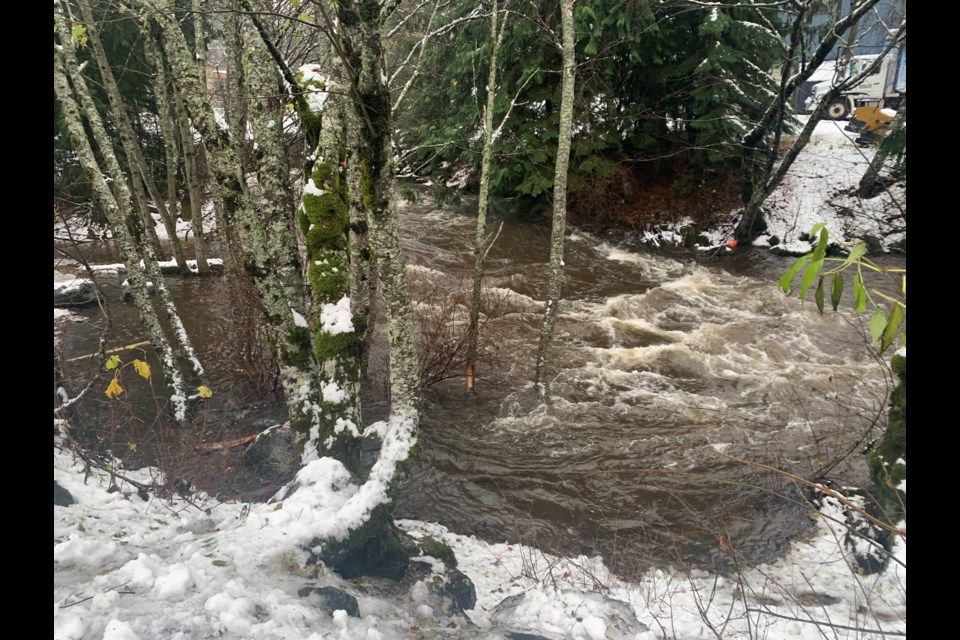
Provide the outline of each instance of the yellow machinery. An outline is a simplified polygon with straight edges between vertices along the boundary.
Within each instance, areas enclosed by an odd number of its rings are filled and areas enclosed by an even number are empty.
[[[881,107],[879,102],[856,107],[854,116],[845,129],[849,131],[859,132],[860,136],[854,141],[861,145],[869,145],[885,136],[896,113],[893,109]]]

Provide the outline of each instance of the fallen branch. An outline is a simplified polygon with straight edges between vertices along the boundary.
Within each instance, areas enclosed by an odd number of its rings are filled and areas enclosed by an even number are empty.
[[[144,341],[108,350],[103,352],[105,354],[110,354],[125,351],[140,349],[145,346],[150,345],[150,341]],[[80,360],[92,358],[101,356],[99,352],[95,353],[79,356],[67,360],[67,362],[72,362]]]
[[[194,450],[200,453],[210,453],[229,449],[245,445],[251,443],[257,438],[259,434],[254,434],[234,439],[212,443],[202,443],[195,446]]]

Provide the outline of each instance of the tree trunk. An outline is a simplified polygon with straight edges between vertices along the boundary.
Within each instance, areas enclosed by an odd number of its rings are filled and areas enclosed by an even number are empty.
[[[146,262],[149,258],[142,256],[130,237],[126,224],[130,196],[102,123],[78,68],[71,38],[71,30],[61,11],[55,10],[56,25],[61,37],[60,53],[54,51],[54,88],[64,110],[64,115],[73,144],[81,164],[91,181],[95,197],[107,216],[117,240],[130,282],[135,304],[155,350],[163,366],[164,375],[172,391],[171,400],[177,422],[186,423],[186,387],[172,347],[162,329],[148,293],[146,276],[141,266],[141,258]],[[83,104],[91,130],[109,167],[109,173],[121,194],[119,198],[114,197],[105,179],[83,127],[79,109],[70,89],[64,67],[70,71],[76,92]],[[162,281],[155,283],[160,288]]]
[[[258,206],[265,225],[268,252],[272,257],[290,302],[301,317],[305,317],[304,286],[295,228],[297,206],[293,194],[283,132],[283,115],[284,109],[279,78],[262,40],[251,24],[246,23],[242,31],[244,69],[251,96],[252,116],[251,123],[258,148],[256,156]]]
[[[896,115],[890,126],[890,130],[886,138],[880,142],[876,152],[858,186],[859,197],[866,198],[874,196],[878,191],[880,173],[894,146],[890,141],[901,139],[906,123],[906,94],[901,99]]]
[[[191,227],[194,234],[194,251],[198,267],[198,272],[202,275],[208,274],[210,270],[207,258],[206,240],[203,229],[202,205],[203,197],[203,182],[200,170],[200,165],[196,160],[195,144],[191,135],[189,139],[191,146],[190,150],[185,149],[185,175],[188,187],[191,213]],[[201,72],[205,78],[207,53],[202,13],[199,0],[192,0],[191,5],[194,21],[195,47],[195,57]]]
[[[239,157],[229,134],[218,126],[208,98],[203,76],[192,60],[183,32],[164,0],[144,0],[150,11],[143,18],[158,40],[170,73],[177,79],[178,90],[188,114],[204,143],[215,185],[225,210],[224,216],[235,223],[242,246],[244,269],[253,282],[264,310],[272,352],[278,365],[291,425],[296,433],[310,433],[322,410],[323,398],[315,377],[316,366],[309,329],[294,316],[294,306],[290,302],[271,255],[263,223],[256,212],[244,177]]]
[[[541,403],[549,399],[548,359],[554,332],[563,276],[563,258],[566,206],[567,177],[571,145],[575,72],[573,17],[573,0],[560,0],[563,61],[559,132],[554,181],[554,197],[548,293],[538,348],[536,372],[537,392]]]
[[[79,4],[86,24],[88,36],[112,109],[112,114],[119,130],[122,146],[130,167],[131,180],[138,202],[144,202],[143,187],[145,187],[159,214],[168,236],[173,257],[182,274],[191,276],[191,272],[187,266],[177,237],[175,223],[160,195],[136,138],[127,110],[101,42],[92,9],[88,0],[80,0]],[[153,220],[147,209],[144,221],[148,233],[156,237]]]
[[[479,325],[484,260],[486,253],[484,245],[486,217],[490,190],[490,171],[493,148],[493,115],[496,93],[498,53],[503,31],[498,31],[497,21],[498,15],[498,0],[493,0],[491,10],[489,44],[490,49],[486,107],[483,113],[483,143],[476,229],[474,245],[474,261],[473,282],[467,340],[467,359],[465,389],[467,393],[474,391],[478,351]]]

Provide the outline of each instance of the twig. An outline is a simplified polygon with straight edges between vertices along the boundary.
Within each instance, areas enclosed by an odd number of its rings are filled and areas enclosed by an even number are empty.
[[[820,621],[810,619],[806,619],[780,614],[764,609],[748,608],[746,610],[751,613],[756,613],[802,623],[812,624],[850,631],[905,637],[907,633],[898,631],[888,631],[877,629],[870,629],[844,625],[837,623],[827,623]]]
[[[804,484],[838,500],[844,505],[883,529],[895,534],[906,540],[906,531],[876,518],[867,513],[838,492],[822,484],[810,481],[780,469],[760,463],[741,459],[715,449],[716,453],[733,461],[743,464],[757,467],[783,475],[797,482]]]

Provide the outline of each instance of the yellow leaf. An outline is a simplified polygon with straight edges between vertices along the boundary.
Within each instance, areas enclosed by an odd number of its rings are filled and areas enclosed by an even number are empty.
[[[142,377],[149,380],[151,376],[151,372],[149,364],[136,358],[133,362],[133,365],[137,373]]]
[[[108,398],[113,398],[117,397],[123,393],[124,391],[118,380],[115,378],[113,378],[107,388],[105,392]]]
[[[204,385],[198,386],[198,390],[200,397],[205,399],[212,397],[213,393],[211,389]]]
[[[112,355],[105,363],[105,369],[110,370],[115,369],[121,362],[120,358],[116,355]]]

